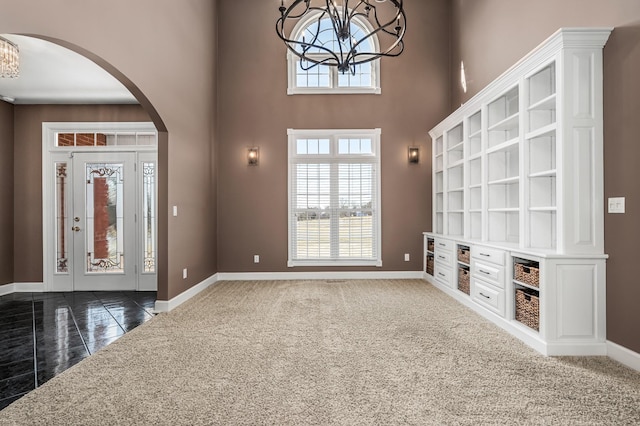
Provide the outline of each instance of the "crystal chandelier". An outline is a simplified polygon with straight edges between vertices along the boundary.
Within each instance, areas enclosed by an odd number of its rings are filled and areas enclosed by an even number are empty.
[[[280,10],[281,15],[276,24],[276,32],[286,45],[288,49],[301,59],[300,65],[303,70],[307,70],[318,65],[334,66],[342,73],[350,72],[355,74],[357,65],[372,61],[384,56],[392,57],[400,55],[404,49],[403,39],[406,29],[406,19],[402,0],[292,0],[288,6],[281,0]],[[302,24],[306,29],[301,36],[294,39],[292,34]],[[327,37],[326,31],[331,31],[331,37]]]
[[[19,50],[17,45],[10,41],[0,36],[0,77],[7,78],[15,78],[19,76]]]

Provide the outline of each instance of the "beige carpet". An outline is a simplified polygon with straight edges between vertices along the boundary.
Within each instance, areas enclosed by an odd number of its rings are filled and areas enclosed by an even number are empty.
[[[0,424],[92,425],[129,424],[188,425],[401,425],[476,425],[481,424],[640,425],[640,374],[605,358],[548,358],[540,355],[425,282],[418,280],[364,280],[360,281],[308,281],[220,282],[169,314],[161,314],[0,412]]]

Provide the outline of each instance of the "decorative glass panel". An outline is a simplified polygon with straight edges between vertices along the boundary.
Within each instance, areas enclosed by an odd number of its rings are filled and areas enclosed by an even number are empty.
[[[156,215],[155,200],[155,163],[151,162],[143,162],[143,240],[143,272],[148,273],[155,273],[155,252],[156,242],[155,219]]]
[[[124,218],[123,193],[124,185],[124,164],[110,164],[88,163],[86,167],[87,186],[86,191],[86,228],[87,266],[86,273],[124,273],[124,253],[122,252],[124,240]]]
[[[67,169],[67,162],[59,162],[55,164],[56,175],[55,194],[55,210],[56,214],[55,218],[56,222],[55,230],[56,252],[56,273],[68,273],[68,257],[66,236],[67,214],[67,196],[68,192]]]

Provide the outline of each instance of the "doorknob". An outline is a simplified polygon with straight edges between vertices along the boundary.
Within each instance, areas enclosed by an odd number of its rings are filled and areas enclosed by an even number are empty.
[[[76,226],[75,226],[71,228],[73,229],[72,230],[76,232],[80,231],[80,227]]]

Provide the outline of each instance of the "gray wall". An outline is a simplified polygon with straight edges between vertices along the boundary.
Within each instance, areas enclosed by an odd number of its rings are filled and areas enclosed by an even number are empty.
[[[582,26],[609,26],[616,27],[604,49],[604,169],[605,197],[626,196],[626,214],[605,214],[605,252],[610,256],[607,262],[607,339],[640,353],[640,312],[637,302],[640,298],[640,288],[637,277],[637,251],[635,238],[640,237],[640,223],[637,218],[640,207],[640,189],[637,184],[640,179],[638,136],[640,132],[640,82],[638,78],[640,67],[640,3],[636,0],[453,0],[451,65],[453,78],[451,86],[453,105],[458,105],[471,97],[559,28]],[[456,73],[461,60],[465,62],[469,92],[463,95]]]
[[[218,267],[223,272],[276,271],[304,271],[309,269],[287,267],[287,128],[306,129],[381,128],[382,224],[382,270],[413,271],[422,269],[422,232],[431,228],[430,188],[431,184],[429,128],[445,115],[449,108],[448,73],[449,1],[435,0],[405,2],[408,22],[405,52],[399,58],[384,58],[381,62],[382,95],[287,95],[286,48],[276,36],[274,28],[278,3],[255,0],[220,0],[220,26],[218,115],[219,165]],[[257,168],[246,165],[246,148],[252,145],[260,146],[260,164]],[[409,144],[421,147],[422,163],[414,167],[407,164],[407,151]],[[253,264],[253,254],[260,254],[260,264]],[[404,253],[411,253],[411,262],[403,262]]]
[[[86,1],[52,2],[48,0],[32,0],[28,2],[4,2],[0,22],[0,33],[17,33],[37,35],[59,40],[61,44],[90,54],[91,58],[115,73],[139,99],[160,130],[168,130],[160,135],[159,156],[159,299],[168,300],[206,278],[216,273],[216,225],[215,182],[213,167],[213,129],[215,109],[216,0],[112,0],[108,2]],[[168,217],[172,205],[179,205],[179,217]],[[16,281],[26,275],[33,276],[30,270],[16,271]],[[32,241],[31,246],[39,244],[38,236],[30,230]],[[189,267],[189,279],[182,280],[183,267]],[[25,207],[17,198],[16,212]],[[97,31],[100,27],[109,31]]]
[[[13,272],[13,222],[14,218],[13,199],[14,190],[13,188],[14,178],[13,173],[14,169],[13,130],[13,106],[3,101],[0,101],[0,216],[0,285],[14,283]]]

